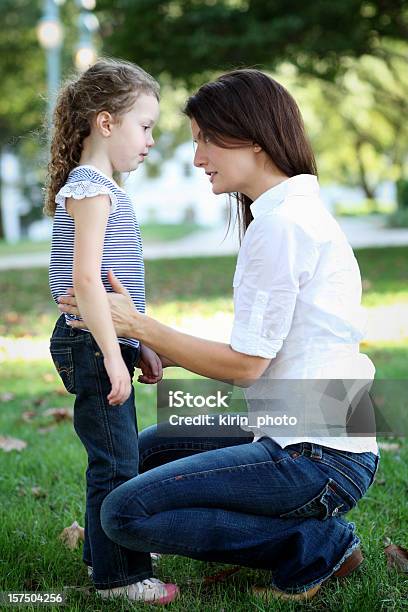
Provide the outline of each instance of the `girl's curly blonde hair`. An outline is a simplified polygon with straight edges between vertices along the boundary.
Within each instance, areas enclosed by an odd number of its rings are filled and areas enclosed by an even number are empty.
[[[78,78],[66,82],[59,92],[53,116],[53,130],[51,144],[51,153],[46,181],[44,213],[49,216],[54,216],[56,207],[55,196],[66,181],[71,170],[79,164],[84,139],[90,134],[92,121],[100,111],[107,111],[115,117],[119,117],[129,111],[140,94],[153,94],[159,101],[159,85],[154,78],[137,65],[126,61],[107,58],[101,58]]]

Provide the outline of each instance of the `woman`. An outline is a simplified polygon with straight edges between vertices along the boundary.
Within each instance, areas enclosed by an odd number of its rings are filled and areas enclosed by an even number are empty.
[[[207,172],[214,194],[236,193],[243,236],[233,282],[235,314],[230,344],[207,341],[177,331],[136,311],[118,280],[110,272],[110,281],[116,293],[108,295],[116,331],[120,336],[137,338],[162,356],[163,366],[175,364],[209,378],[238,381],[247,386],[256,381],[273,389],[278,380],[354,379],[353,397],[361,397],[362,382],[373,380],[374,367],[369,359],[358,351],[361,334],[361,281],[357,263],[341,229],[321,203],[313,154],[305,134],[302,119],[295,101],[281,85],[257,70],[236,70],[202,86],[188,101],[184,111],[190,119],[193,137],[197,147],[193,164]],[[375,436],[324,436],[312,431],[278,434],[273,427],[263,426],[259,436],[230,435],[219,438],[158,438],[155,425],[140,434],[140,475],[115,489],[105,500],[100,517],[110,539],[135,550],[178,554],[203,560],[238,564],[273,571],[272,588],[256,591],[296,600],[312,597],[328,577],[347,575],[361,564],[362,556],[353,524],[339,518],[357,503],[372,483],[380,461]],[[74,297],[60,298],[61,311],[79,315]],[[346,404],[349,408],[354,398],[348,397]]]

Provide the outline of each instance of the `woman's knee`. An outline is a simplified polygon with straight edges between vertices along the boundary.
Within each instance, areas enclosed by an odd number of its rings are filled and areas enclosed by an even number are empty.
[[[126,545],[126,539],[130,528],[134,538],[138,527],[139,519],[145,518],[146,514],[143,507],[138,501],[138,494],[129,495],[129,481],[115,489],[106,496],[101,506],[100,517],[102,527],[107,536],[112,540],[119,544]],[[132,483],[132,493],[134,490],[135,478]]]
[[[115,494],[118,490],[117,488],[106,496],[102,504],[100,512],[101,526],[108,537],[112,540],[116,542],[120,534],[122,526],[120,508],[119,510],[117,494]]]

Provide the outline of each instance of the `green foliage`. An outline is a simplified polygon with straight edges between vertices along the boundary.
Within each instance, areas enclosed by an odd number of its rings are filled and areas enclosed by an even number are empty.
[[[122,0],[99,0],[98,8],[102,21],[106,50],[111,54],[137,61],[154,74],[167,72],[190,83],[196,82],[198,76],[203,80],[205,71],[219,71],[242,65],[258,65],[264,68],[273,68],[283,60],[295,63],[302,71],[331,78],[341,69],[343,57],[373,53],[381,37],[399,40],[406,38],[404,19],[406,8],[400,0],[388,0],[385,11],[381,0],[374,0],[368,3],[363,0],[318,0],[308,3],[298,0],[276,0],[269,2],[262,0]]]
[[[394,228],[408,228],[408,208],[400,209],[396,211],[388,217],[387,222],[387,226]]]
[[[396,185],[397,191],[397,203],[399,208],[403,210],[408,210],[408,178],[402,178],[397,181]]]
[[[293,94],[300,105],[317,158],[320,178],[325,182],[361,187],[364,192],[366,199],[376,200],[378,186],[385,181],[395,181],[407,175],[406,160],[406,145],[408,141],[408,125],[405,118],[408,112],[408,75],[406,69],[408,57],[408,48],[406,44],[383,43],[377,49],[374,55],[364,55],[357,59],[349,58],[343,62],[344,72],[338,74],[333,82],[304,76],[290,64],[282,64],[274,74]]]

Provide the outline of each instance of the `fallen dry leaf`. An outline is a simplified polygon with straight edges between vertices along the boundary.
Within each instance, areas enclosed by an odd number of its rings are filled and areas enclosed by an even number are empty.
[[[26,448],[27,444],[25,441],[18,439],[10,437],[0,436],[0,449],[5,452],[9,452],[13,450],[20,451]]]
[[[376,485],[379,486],[384,486],[386,484],[386,480],[384,479],[376,479],[375,482]]]
[[[55,376],[54,375],[49,373],[45,373],[42,378],[46,382],[53,382],[55,380]]]
[[[47,434],[53,430],[56,429],[56,425],[54,424],[47,427],[41,427],[37,429],[37,431],[40,435],[44,435]]]
[[[71,408],[51,408],[43,412],[44,416],[49,416],[53,418],[57,423],[66,420],[72,420],[73,418],[73,412]]]
[[[393,544],[389,544],[389,545],[385,547],[384,552],[387,557],[387,566],[390,570],[390,568],[396,568],[401,572],[408,573],[408,550],[397,545]]]
[[[31,488],[32,495],[37,499],[44,498],[47,496],[47,492],[42,489],[41,487],[35,486]]]
[[[81,540],[84,541],[84,528],[80,527],[77,521],[74,521],[71,526],[64,529],[59,536],[60,538],[68,548],[72,550],[76,548]]]
[[[401,448],[400,444],[396,443],[379,442],[378,445],[381,450],[395,452],[399,450]]]
[[[41,406],[45,404],[45,398],[41,397],[40,397],[33,400],[33,404],[36,406]]]
[[[224,581],[232,575],[240,571],[243,568],[240,566],[234,566],[234,567],[223,570],[213,575],[205,576],[203,580],[203,584],[206,585]]]
[[[12,311],[9,311],[4,314],[4,318],[7,323],[16,323],[21,319],[20,315],[16,312]]]
[[[13,393],[5,392],[0,395],[0,401],[5,402],[6,402],[10,401],[14,399],[14,395]]]
[[[24,422],[31,422],[37,415],[38,414],[34,411],[26,411],[22,413],[21,418]]]

